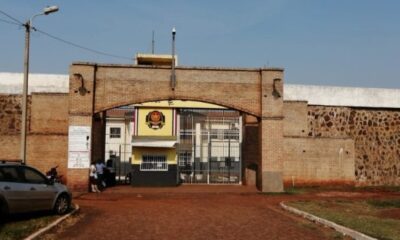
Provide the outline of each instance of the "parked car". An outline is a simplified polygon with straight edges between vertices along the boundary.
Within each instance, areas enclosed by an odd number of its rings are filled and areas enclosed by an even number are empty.
[[[25,165],[7,162],[0,162],[0,214],[3,215],[18,213],[38,211],[51,210],[58,214],[65,214],[70,209],[71,201],[71,194],[65,185],[50,180],[43,174],[34,168]]]

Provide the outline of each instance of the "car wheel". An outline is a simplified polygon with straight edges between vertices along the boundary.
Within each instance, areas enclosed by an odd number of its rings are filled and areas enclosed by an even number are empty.
[[[4,222],[6,219],[8,215],[8,208],[6,204],[3,200],[0,200],[0,223]]]
[[[68,195],[64,194],[61,194],[57,199],[54,208],[54,212],[59,215],[63,215],[63,214],[67,213],[70,207],[70,199]]]

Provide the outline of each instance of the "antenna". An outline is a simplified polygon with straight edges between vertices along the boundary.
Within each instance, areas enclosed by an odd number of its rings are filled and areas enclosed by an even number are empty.
[[[153,29],[152,34],[152,54],[154,54],[155,44],[154,36],[155,34]]]

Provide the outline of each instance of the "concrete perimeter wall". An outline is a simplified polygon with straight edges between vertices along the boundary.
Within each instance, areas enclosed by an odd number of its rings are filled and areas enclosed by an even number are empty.
[[[400,109],[388,108],[370,108],[309,105],[304,101],[286,101],[284,108],[285,157],[284,164],[284,177],[286,182],[291,182],[293,176],[297,182],[310,183],[317,181],[323,183],[328,180],[332,182],[347,182],[353,179],[357,185],[400,185]],[[352,168],[349,161],[353,161]]]
[[[400,109],[380,109],[318,106],[309,106],[307,118],[308,120],[308,136],[315,138],[319,137],[330,138],[345,138],[349,137],[354,140],[355,152],[355,178],[358,185],[400,185]]]
[[[332,136],[328,137],[314,136],[309,136],[308,112],[310,107],[305,101],[285,101],[284,104],[284,165],[284,181],[286,186],[333,184],[354,184],[355,179],[354,174],[355,163],[354,160],[354,140],[347,136]]]
[[[285,137],[284,144],[285,144],[284,151],[285,158],[284,163],[284,181],[286,186],[309,185],[317,185],[354,184],[355,177],[354,176],[354,141],[350,139],[312,138],[298,137]]]

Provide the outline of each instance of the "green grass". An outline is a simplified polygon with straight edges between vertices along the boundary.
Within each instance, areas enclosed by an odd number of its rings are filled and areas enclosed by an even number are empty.
[[[400,199],[391,199],[389,200],[367,200],[367,203],[372,206],[382,208],[400,208]]]
[[[360,192],[400,192],[400,186],[365,186],[361,187],[350,185],[331,186],[327,185],[329,186],[307,186],[291,187],[287,187],[285,188],[285,192],[289,192],[289,193],[293,192],[296,194],[308,193],[312,193],[326,191],[342,191],[346,192],[348,191],[355,192],[353,191]]]
[[[384,185],[382,186],[371,186],[355,187],[355,189],[357,189],[361,191],[370,191],[368,192],[375,191],[392,192],[400,192],[400,186],[388,186]]]
[[[44,227],[58,218],[60,216],[54,215],[50,215],[37,214],[33,215],[24,215],[13,217],[5,223],[0,225],[0,240],[10,240],[23,239],[39,229]]]
[[[261,193],[259,194],[274,196],[289,195],[293,195],[311,193],[315,193],[327,191],[332,191],[355,192],[400,192],[400,186],[369,186],[359,187],[351,185],[342,185],[340,186],[309,186],[289,187],[285,187],[284,192],[277,193],[273,192],[269,192]]]
[[[307,192],[308,191],[304,188],[286,188],[285,187],[284,192],[261,192],[258,194],[274,196],[289,195],[303,194]]]
[[[363,201],[341,200],[321,200],[319,201],[302,201],[289,203],[289,205],[307,212],[325,219],[327,219],[336,223],[356,230],[379,239],[387,239],[400,240],[400,219],[395,219],[382,216],[382,211],[390,209],[398,210],[399,208],[398,204],[400,200],[371,200]]]

